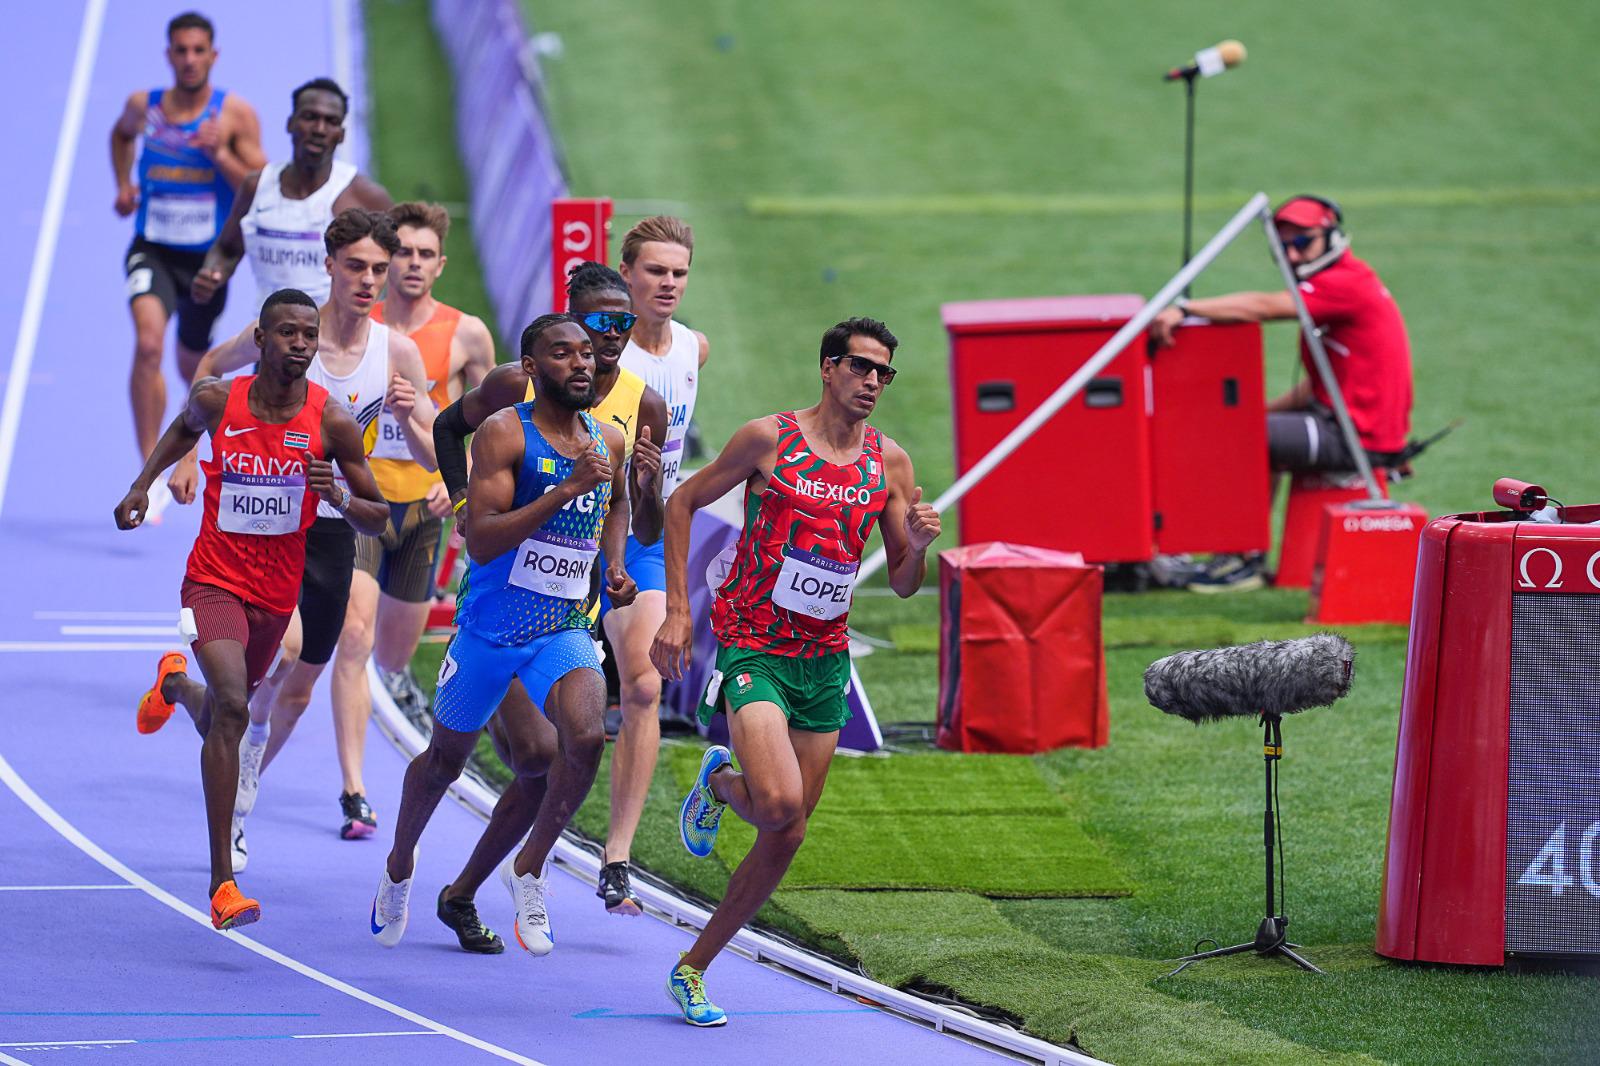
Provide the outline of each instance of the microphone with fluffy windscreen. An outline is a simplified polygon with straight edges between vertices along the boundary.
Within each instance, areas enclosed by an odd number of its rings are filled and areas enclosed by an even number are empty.
[[[1145,692],[1150,703],[1164,711],[1196,723],[1239,717],[1259,718],[1264,732],[1265,808],[1262,825],[1265,860],[1265,914],[1252,941],[1185,956],[1173,975],[1200,960],[1253,951],[1263,956],[1279,955],[1312,972],[1321,972],[1287,941],[1287,918],[1279,912],[1283,901],[1282,836],[1277,811],[1277,766],[1283,754],[1281,716],[1334,703],[1350,691],[1355,655],[1349,642],[1337,634],[1323,633],[1308,637],[1178,653],[1156,661],[1144,672]]]
[[[1303,638],[1176,653],[1153,663],[1144,674],[1146,697],[1154,707],[1197,723],[1230,717],[1287,714],[1332,704],[1349,692],[1353,674],[1354,650],[1347,640],[1335,634],[1325,633]]]

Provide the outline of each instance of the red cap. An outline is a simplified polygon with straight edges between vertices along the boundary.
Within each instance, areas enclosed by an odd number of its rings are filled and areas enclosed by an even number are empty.
[[[1310,229],[1319,228],[1329,229],[1338,226],[1337,216],[1327,205],[1317,200],[1306,197],[1297,197],[1286,202],[1273,214],[1274,221]]]

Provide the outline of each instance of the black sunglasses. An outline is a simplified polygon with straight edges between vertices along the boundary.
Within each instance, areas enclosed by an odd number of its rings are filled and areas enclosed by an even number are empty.
[[[637,315],[630,312],[594,312],[583,314],[580,318],[583,325],[588,329],[596,333],[604,333],[614,330],[620,333],[626,333],[632,329],[637,320]]]
[[[858,376],[865,378],[873,371],[877,371],[879,384],[887,387],[893,380],[897,371],[888,365],[857,355],[846,354],[830,357],[831,361],[837,364],[842,360],[848,359],[851,372]]]
[[[1302,233],[1291,237],[1281,239],[1281,243],[1285,248],[1303,252],[1309,248],[1322,234]]]

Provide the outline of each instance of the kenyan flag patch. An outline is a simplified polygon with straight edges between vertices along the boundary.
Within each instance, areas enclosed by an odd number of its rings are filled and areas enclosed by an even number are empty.
[[[285,448],[301,450],[309,449],[310,439],[309,433],[285,430],[283,441]]]

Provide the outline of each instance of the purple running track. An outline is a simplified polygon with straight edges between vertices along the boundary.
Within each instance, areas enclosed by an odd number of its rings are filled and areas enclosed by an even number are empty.
[[[432,1063],[720,1062],[757,1055],[766,1063],[945,1062],[992,1059],[990,1054],[732,955],[718,961],[708,984],[732,1023],[705,1033],[681,1024],[662,986],[689,934],[652,918],[608,918],[587,884],[558,874],[551,904],[559,946],[550,957],[465,955],[431,913],[436,893],[465,857],[482,824],[458,804],[442,803],[423,840],[409,932],[394,951],[375,945],[367,923],[404,767],[400,755],[376,732],[368,746],[367,782],[382,825],[374,841],[337,839],[339,781],[324,686],[281,759],[269,772],[250,828],[251,862],[240,882],[263,902],[263,921],[239,934],[215,934],[203,921],[207,877],[196,737],[181,713],[158,735],[137,736],[132,714],[162,648],[174,646],[178,588],[198,509],[171,507],[162,525],[119,534],[110,514],[136,468],[124,386],[131,338],[119,269],[131,224],[112,215],[106,134],[127,91],[165,83],[161,30],[174,5],[117,0],[106,9],[14,452],[0,529],[9,587],[0,607],[0,684],[8,694],[0,750],[0,1063],[185,1062],[380,1063],[425,1057]],[[10,104],[13,163],[0,174],[14,254],[0,258],[0,332],[14,338],[80,35],[82,4],[28,5],[12,13],[14,48],[0,80]],[[290,86],[332,69],[330,18],[349,7],[334,0],[281,0],[271,5],[229,5],[218,17],[218,83],[244,93],[260,110],[269,157],[283,157],[282,119]],[[486,921],[510,934],[511,905],[493,882],[479,895]],[[246,270],[220,329],[237,328],[250,317]]]

